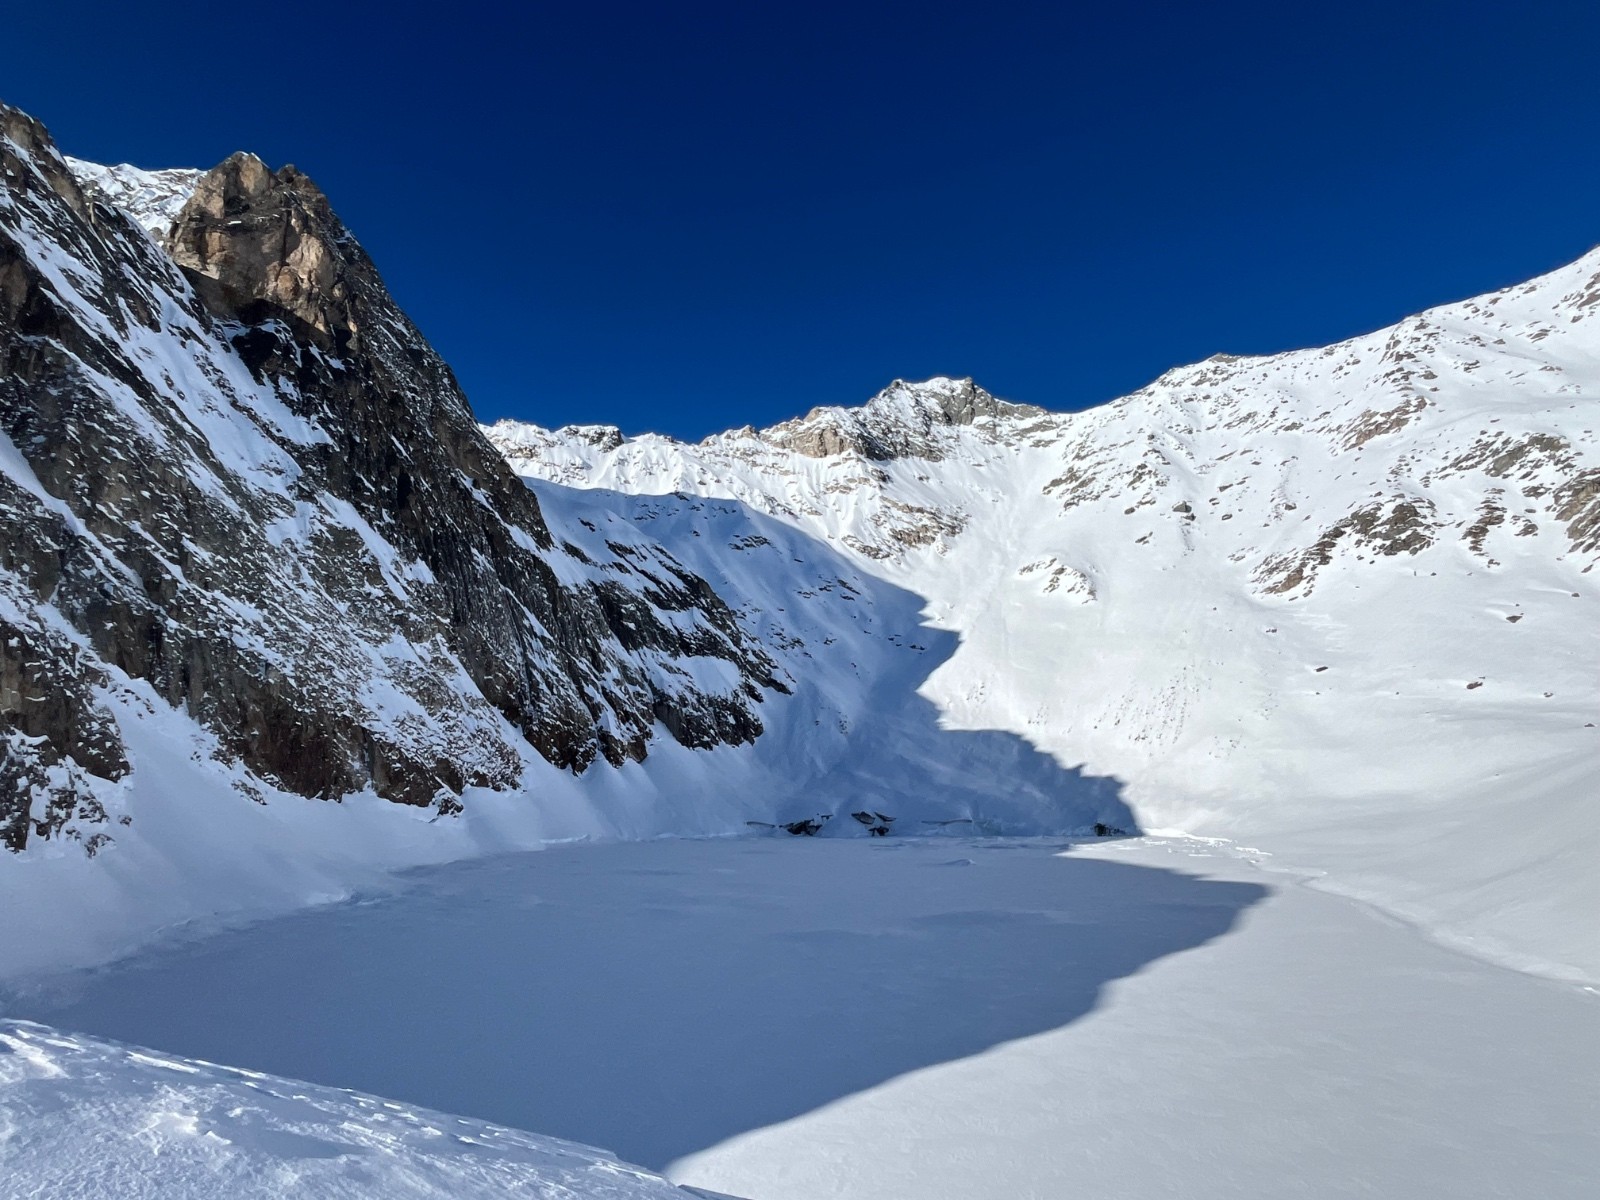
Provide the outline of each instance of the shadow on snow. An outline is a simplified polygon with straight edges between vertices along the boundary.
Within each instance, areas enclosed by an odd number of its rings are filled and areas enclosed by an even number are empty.
[[[1058,853],[1067,843],[1047,839],[777,837],[551,848],[410,872],[396,892],[297,914],[150,953],[74,981],[36,1016],[63,1026],[199,1058],[363,1091],[594,1144],[655,1168],[735,1136],[786,1120],[913,1071],[969,1057],[1004,1042],[1057,1029],[1093,1011],[1108,983],[1225,934],[1267,888]],[[947,730],[918,688],[955,649],[956,637],[921,626],[921,598],[861,573],[832,549],[732,502],[646,499],[539,487],[554,524],[612,516],[657,537],[677,522],[669,543],[726,595],[764,588],[762,621],[781,619],[819,655],[790,658],[797,695],[772,703],[815,717],[770,728],[753,750],[774,782],[773,815],[882,808],[915,831],[923,820],[971,818],[997,829],[1056,834],[1098,822],[1135,829],[1117,781],[1084,776],[1008,732]],[[713,549],[755,531],[766,559],[736,559]],[[846,620],[836,643],[855,675],[822,656],[822,632]],[[857,598],[802,596],[832,579],[848,580]]]
[[[1137,833],[1137,819],[1122,798],[1120,781],[1064,765],[1011,731],[951,729],[921,688],[959,649],[959,635],[924,623],[925,598],[867,572],[833,546],[734,500],[675,495],[641,496],[599,489],[572,489],[541,482],[534,487],[556,538],[642,536],[660,543],[723,596],[737,600],[744,624],[775,650],[793,682],[793,696],[768,695],[762,718],[767,730],[746,750],[779,821],[831,815],[828,832],[861,832],[848,818],[851,811],[880,811],[896,817],[895,833],[928,832],[931,822],[960,821],[981,832],[1003,834],[1087,834],[1098,825],[1120,832]]]
[[[968,1057],[1000,1043],[1060,1028],[1092,1011],[1107,983],[1225,934],[1267,888],[1094,859],[1063,857],[1041,839],[781,839],[644,842],[557,849],[414,871],[399,894],[311,911],[144,957],[96,976],[77,998],[39,1016],[59,1025],[196,1057],[359,1090],[597,1145],[654,1168],[737,1135],[783,1121],[912,1071]]]

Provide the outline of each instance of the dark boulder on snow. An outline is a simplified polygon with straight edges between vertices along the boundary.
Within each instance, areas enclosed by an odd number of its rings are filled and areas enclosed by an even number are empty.
[[[851,813],[852,818],[865,827],[871,836],[887,836],[895,818],[873,811],[862,810]]]

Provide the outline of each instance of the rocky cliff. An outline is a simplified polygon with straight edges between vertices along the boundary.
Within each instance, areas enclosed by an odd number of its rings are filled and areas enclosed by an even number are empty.
[[[662,547],[639,535],[576,530],[555,543],[535,499],[481,434],[451,373],[389,296],[370,260],[308,177],[240,153],[207,173],[168,172],[151,187],[140,172],[69,166],[37,121],[0,107],[0,721],[0,842],[15,851],[37,838],[74,838],[92,853],[117,835],[116,782],[141,769],[125,725],[161,705],[187,713],[209,737],[197,751],[238,764],[235,786],[259,796],[272,789],[332,799],[369,789],[388,799],[453,812],[465,787],[515,788],[530,752],[571,770],[644,757],[657,724],[692,747],[747,741],[759,734],[762,697],[785,684],[721,598]]]

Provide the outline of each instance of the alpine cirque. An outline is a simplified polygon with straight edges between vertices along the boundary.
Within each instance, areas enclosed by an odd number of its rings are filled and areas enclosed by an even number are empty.
[[[921,944],[967,936],[988,981],[1018,966],[1106,958],[1085,1000],[1152,961],[1216,938],[1270,890],[1240,874],[1352,897],[1468,957],[1569,984],[1599,982],[1600,554],[1600,250],[1524,285],[1437,308],[1345,343],[1265,357],[1212,356],[1106,405],[1073,414],[997,398],[971,379],[898,380],[864,403],[688,443],[603,425],[484,424],[311,178],[241,152],[209,170],[144,171],[65,158],[35,119],[0,106],[0,938],[0,981],[20,990],[151,944],[323,906],[335,923],[401,886],[399,872],[565,842],[740,837],[705,873],[761,937],[722,925],[750,972],[716,1023],[737,1047],[792,1041],[838,1080],[811,1090],[730,1053],[716,1085],[679,1110],[676,1066],[632,1125],[597,1071],[570,1109],[559,1090],[454,1095],[443,1065],[396,1104],[198,1062],[209,1043],[174,1045],[171,1060],[28,1023],[0,1022],[0,1157],[45,1173],[105,1119],[175,1149],[143,1195],[213,1195],[199,1152],[297,1164],[326,1196],[360,1153],[411,1163],[381,1195],[682,1195],[665,1179],[757,1191],[773,1171],[763,1139],[830,1101],[1071,1023],[973,990],[946,1010],[900,1006]],[[611,847],[620,892],[556,864],[526,887],[483,868],[514,944],[534,903],[575,922],[634,892],[618,926],[652,968],[566,1012],[647,1067],[689,1036],[608,1005],[698,959],[674,931],[716,905],[676,888],[667,851]],[[1140,834],[1161,854],[1210,855],[1224,883],[1102,884],[1096,912],[996,897],[1073,848],[1141,864]],[[780,846],[805,854],[876,855],[893,902],[786,876],[807,858],[749,858]],[[826,989],[828,954],[897,967],[859,1008],[853,983],[815,1025],[784,971]],[[604,1152],[462,1119],[461,1146],[500,1146],[493,1161],[429,1140],[461,1111],[614,1145],[652,1170],[625,1167]],[[596,934],[585,927],[526,953],[542,967],[503,989],[519,1001],[596,965],[561,957]],[[958,1125],[868,1107],[838,1128],[943,1142]],[[427,907],[366,931],[349,945],[438,937]],[[397,1056],[375,1053],[328,1082],[380,1091]],[[1021,847],[1016,876],[930,870]],[[450,910],[439,954],[500,926]],[[410,984],[357,989],[341,1012],[400,1002]],[[943,1026],[966,1020],[926,1062],[904,1031]],[[792,931],[769,896],[789,888],[818,927]],[[561,1033],[518,1050],[530,1063],[582,1040]],[[1036,1174],[1003,1194],[1055,1194],[1065,1176]],[[1056,942],[1120,915],[1127,924],[1096,943]],[[246,1064],[315,1079],[321,1058]],[[841,1179],[857,1150],[804,1158]],[[886,1175],[861,1194],[934,1194]],[[1055,976],[994,995],[1066,995]],[[820,1176],[793,1176],[794,1195],[834,1194]],[[1072,1145],[1047,1129],[1032,1166]],[[144,1162],[132,1133],[105,1162]],[[859,1050],[827,1050],[862,1017]],[[1258,933],[1292,962],[1294,937]]]

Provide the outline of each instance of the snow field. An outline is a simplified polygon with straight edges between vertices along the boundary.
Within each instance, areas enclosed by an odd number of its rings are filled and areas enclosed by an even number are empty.
[[[1438,946],[1381,912],[1262,871],[1229,847],[1186,839],[811,839],[775,837],[576,846],[422,869],[392,889],[146,954],[91,975],[69,974],[15,998],[15,1011],[66,1028],[392,1097],[403,1109],[436,1108],[607,1147],[678,1182],[759,1199],[1105,1197],[1585,1197],[1600,1166],[1600,1007],[1585,989],[1499,968]]]

